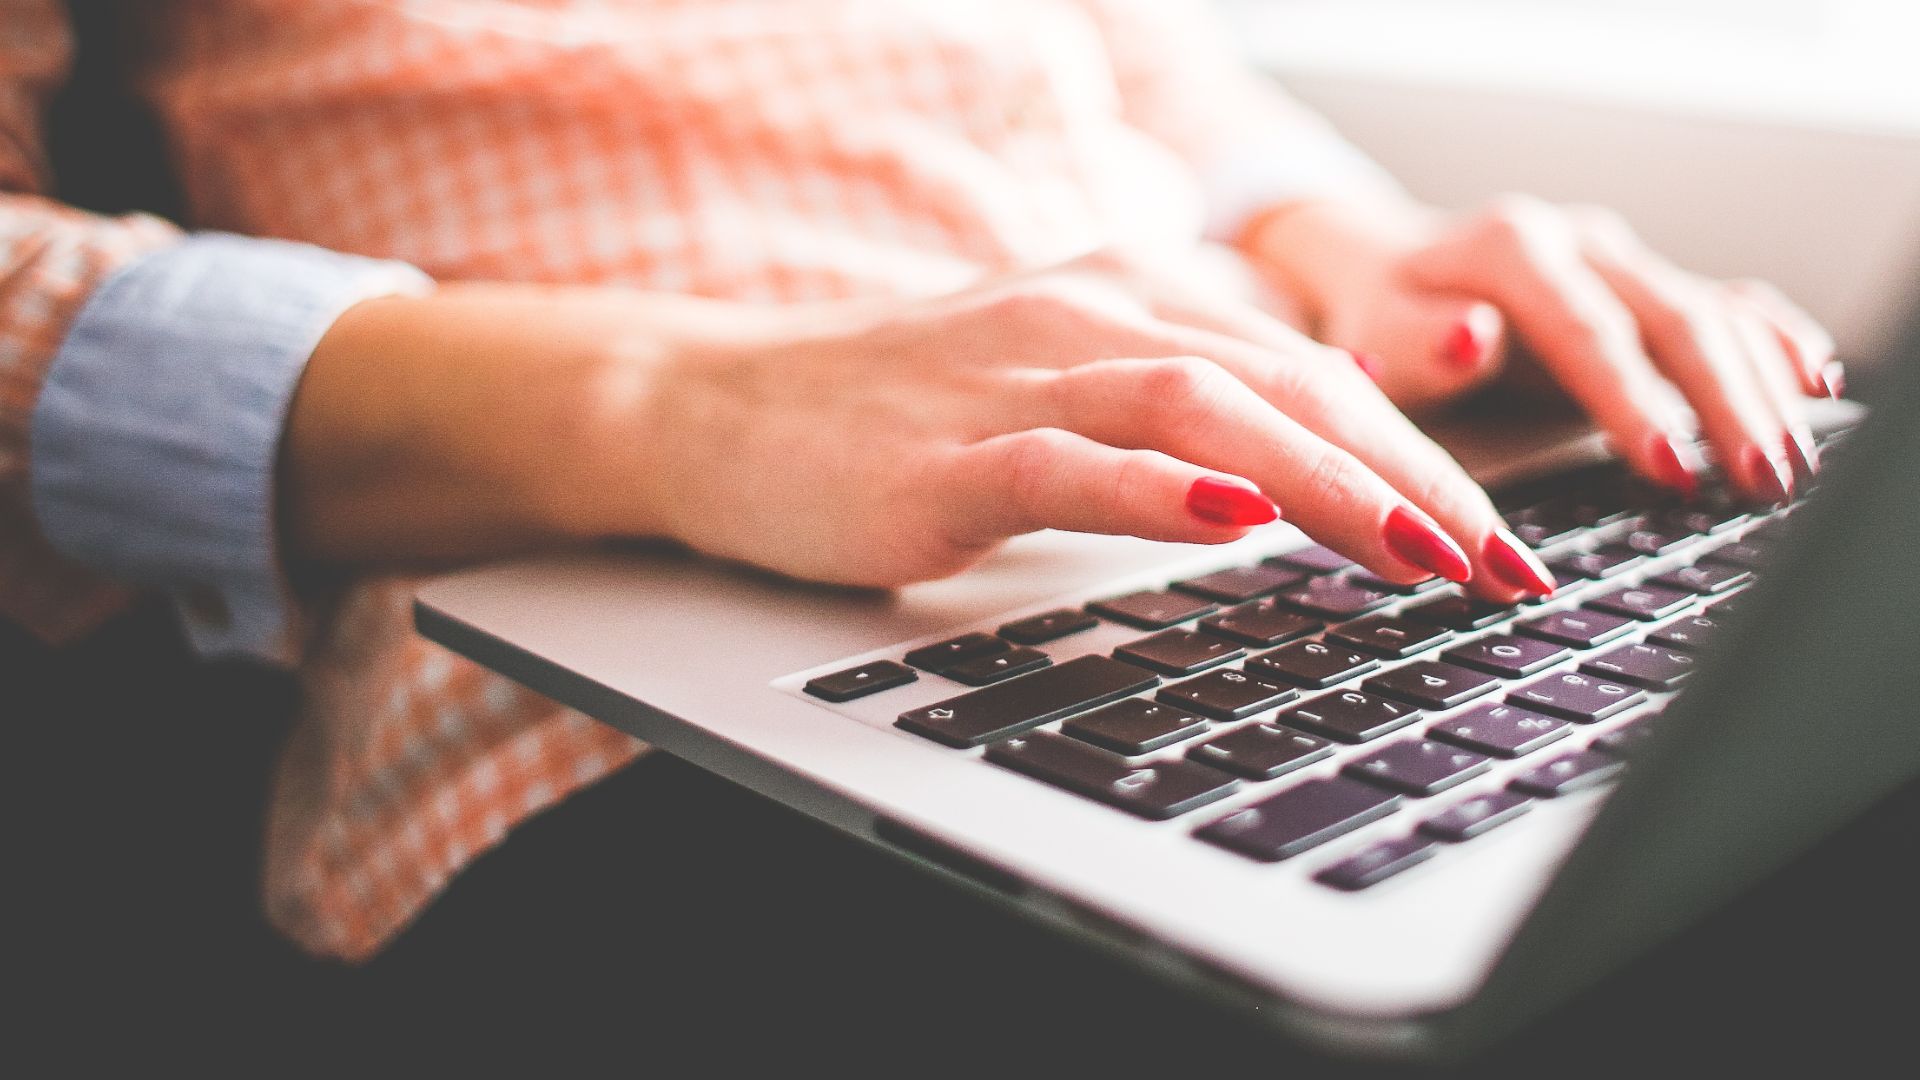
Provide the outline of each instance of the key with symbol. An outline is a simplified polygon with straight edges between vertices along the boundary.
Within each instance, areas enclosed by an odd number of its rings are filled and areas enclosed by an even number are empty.
[[[1140,668],[1100,655],[1088,655],[901,714],[895,726],[953,747],[974,747],[1064,716],[1107,703],[1157,685],[1161,680]]]

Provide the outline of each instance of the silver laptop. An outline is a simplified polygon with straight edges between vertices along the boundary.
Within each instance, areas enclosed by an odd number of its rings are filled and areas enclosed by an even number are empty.
[[[1913,705],[1894,690],[1920,658],[1920,603],[1908,540],[1920,511],[1920,355],[1901,357],[1873,417],[1834,441],[1820,487],[1794,507],[1759,511],[1724,501],[1666,505],[1602,458],[1593,439],[1549,438],[1538,452],[1515,453],[1521,430],[1488,421],[1450,441],[1496,493],[1514,528],[1556,568],[1564,587],[1545,603],[1488,609],[1443,582],[1398,592],[1281,525],[1220,549],[1053,533],[1025,538],[967,575],[883,595],[801,585],[678,552],[644,548],[551,556],[454,574],[420,590],[416,621],[426,636],[614,726],[1060,929],[1110,947],[1166,978],[1212,993],[1318,1045],[1385,1058],[1460,1053],[1498,1038],[1735,894],[1920,771]]]

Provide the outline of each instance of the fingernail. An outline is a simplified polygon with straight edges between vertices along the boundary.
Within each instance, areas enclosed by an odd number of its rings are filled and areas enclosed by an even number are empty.
[[[1510,533],[1503,529],[1490,535],[1483,546],[1482,560],[1497,579],[1511,586],[1539,596],[1550,595],[1558,585],[1552,575],[1532,551]]]
[[[1280,515],[1276,505],[1256,489],[1240,482],[1214,477],[1202,477],[1191,485],[1186,498],[1187,509],[1196,517],[1209,523],[1232,526],[1248,526],[1264,524],[1276,520]]]
[[[1447,360],[1460,367],[1476,367],[1487,358],[1493,338],[1497,331],[1497,314],[1483,306],[1475,308],[1451,330],[1443,346],[1443,351]]]
[[[1810,430],[1802,424],[1789,429],[1783,440],[1783,447],[1797,477],[1809,479],[1817,476],[1820,465],[1819,453]]]
[[[1383,528],[1383,538],[1390,549],[1401,559],[1418,568],[1457,582],[1468,582],[1472,576],[1471,566],[1459,546],[1423,515],[1406,506],[1399,506],[1390,513]]]
[[[1379,360],[1370,354],[1359,352],[1348,352],[1353,361],[1368,378],[1377,384],[1383,375],[1383,368]]]
[[[1748,445],[1742,453],[1744,467],[1749,477],[1749,490],[1757,497],[1765,501],[1776,502],[1786,502],[1791,498],[1793,487],[1792,470],[1785,460],[1768,457],[1759,447]]]
[[[1659,483],[1681,494],[1684,499],[1691,500],[1697,495],[1698,479],[1693,469],[1688,466],[1677,441],[1669,436],[1656,434],[1651,441],[1648,456]]]
[[[1844,365],[1838,360],[1827,362],[1816,376],[1830,398],[1839,399],[1843,397],[1846,383]]]

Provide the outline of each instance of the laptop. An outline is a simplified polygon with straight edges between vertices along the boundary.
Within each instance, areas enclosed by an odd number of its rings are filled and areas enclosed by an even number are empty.
[[[429,582],[417,594],[416,623],[425,636],[584,712],[1059,930],[1093,942],[1325,1049],[1383,1058],[1454,1057],[1491,1043],[1738,893],[1920,772],[1914,708],[1899,691],[1920,652],[1920,596],[1908,564],[1920,492],[1920,347],[1892,363],[1871,417],[1844,408],[1821,418],[1829,464],[1815,490],[1790,507],[1754,509],[1714,495],[1677,505],[1630,479],[1593,439],[1485,416],[1447,440],[1564,583],[1551,599],[1500,610],[1470,602],[1444,581],[1398,591],[1281,524],[1223,548],[1051,533],[1025,537],[967,574],[886,594],[806,585],[654,546],[559,554],[466,571]]]

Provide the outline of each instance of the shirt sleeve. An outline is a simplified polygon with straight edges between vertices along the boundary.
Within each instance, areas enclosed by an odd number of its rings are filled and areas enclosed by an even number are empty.
[[[136,259],[100,283],[82,306],[51,362],[31,421],[32,507],[42,530],[57,552],[122,582],[160,588],[175,598],[191,641],[205,655],[235,654],[289,663],[301,639],[276,544],[274,471],[289,404],[316,342],[345,309],[369,297],[428,290],[427,276],[405,264],[345,255],[302,244],[218,234],[197,234]]]
[[[180,601],[189,634],[204,651],[289,660],[297,639],[274,544],[272,471],[288,403],[315,342],[343,309],[369,296],[427,288],[426,276],[404,265],[340,255],[301,245],[217,235],[186,237],[172,224],[145,214],[110,217],[84,213],[44,197],[51,184],[39,122],[46,102],[64,78],[73,49],[64,6],[57,0],[9,0],[0,27],[0,613],[53,642],[74,638],[104,620],[126,601],[128,584],[159,586]]]
[[[1232,242],[1257,215],[1280,204],[1316,197],[1405,198],[1404,192],[1388,172],[1342,137],[1327,121],[1287,95],[1275,81],[1254,70],[1233,46],[1211,5],[1200,0],[1078,0],[1100,29],[1116,76],[1126,119],[1180,154],[1198,171],[1208,196],[1207,234],[1213,239]]]

